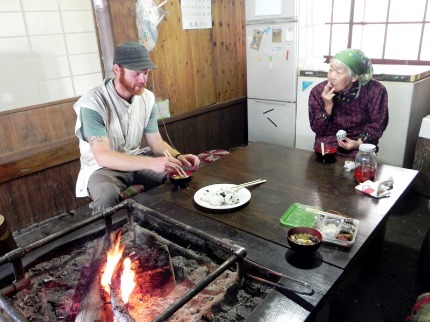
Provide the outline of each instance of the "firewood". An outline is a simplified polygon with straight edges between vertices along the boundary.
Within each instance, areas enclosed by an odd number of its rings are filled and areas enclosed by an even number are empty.
[[[116,288],[111,287],[110,292],[110,301],[112,306],[112,310],[114,315],[118,322],[135,322],[136,320],[129,314],[127,309],[126,306],[121,299],[120,294],[116,294],[118,292]]]
[[[113,315],[111,311],[104,309],[105,304],[101,296],[104,291],[101,286],[100,282],[100,278],[93,278],[101,275],[102,260],[106,251],[107,245],[105,239],[100,239],[100,241],[95,248],[93,254],[90,266],[90,273],[89,275],[92,280],[89,288],[81,302],[78,313],[74,322],[103,321],[113,321]]]

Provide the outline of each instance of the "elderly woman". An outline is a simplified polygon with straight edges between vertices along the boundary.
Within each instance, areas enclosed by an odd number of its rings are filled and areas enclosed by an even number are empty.
[[[338,154],[354,158],[358,151],[359,145],[363,143],[369,143],[377,145],[388,123],[388,97],[386,89],[381,83],[376,80],[372,79],[373,69],[370,59],[357,49],[346,49],[336,54],[331,60],[327,80],[315,86],[312,90],[309,97],[309,117],[311,129],[315,132],[314,148],[320,147],[322,142],[327,147],[337,147]],[[348,134],[345,139],[339,140],[336,135],[339,130],[344,130]]]

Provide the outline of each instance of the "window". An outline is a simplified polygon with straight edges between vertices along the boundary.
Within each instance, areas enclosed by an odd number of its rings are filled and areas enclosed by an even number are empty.
[[[429,0],[410,0],[406,2],[402,0],[331,0],[331,15],[325,24],[329,27],[329,40],[328,57],[345,48],[360,48],[367,56],[371,58],[373,63],[386,64],[401,64],[430,65],[430,11]]]
[[[92,0],[76,0],[72,1],[54,0],[29,0],[23,1],[15,0],[1,1],[0,8],[0,65],[2,72],[0,76],[0,112],[18,108],[41,104],[77,96],[101,83],[103,79],[101,64],[92,4]]]

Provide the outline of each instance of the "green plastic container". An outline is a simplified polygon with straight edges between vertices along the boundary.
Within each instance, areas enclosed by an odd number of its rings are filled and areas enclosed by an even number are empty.
[[[299,227],[303,226],[308,227],[313,227],[318,217],[322,210],[322,208],[309,206],[297,203],[293,203],[287,210],[280,219],[280,225],[287,227]]]

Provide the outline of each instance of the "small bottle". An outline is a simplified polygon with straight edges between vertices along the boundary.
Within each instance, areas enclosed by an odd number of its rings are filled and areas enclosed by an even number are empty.
[[[359,147],[359,151],[356,156],[355,160],[355,164],[354,177],[356,182],[360,183],[364,182],[368,180],[374,181],[375,179],[377,167],[377,161],[375,152],[376,146],[372,144],[361,144]]]

